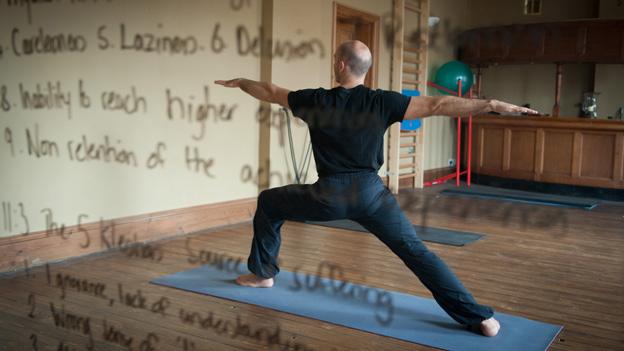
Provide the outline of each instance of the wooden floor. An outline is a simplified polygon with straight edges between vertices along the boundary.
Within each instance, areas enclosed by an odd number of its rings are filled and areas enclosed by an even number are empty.
[[[331,350],[431,350],[426,347],[288,314],[149,284],[151,278],[195,267],[201,251],[226,254],[246,260],[252,231],[251,222],[173,239],[150,245],[156,255],[132,258],[126,253],[114,252],[61,264],[49,265],[49,276],[41,266],[17,276],[0,278],[0,350],[280,350],[278,346],[254,340],[253,333],[263,328],[273,333],[279,326],[280,338],[301,349]],[[493,306],[498,311],[565,326],[564,330],[553,344],[550,350],[624,350],[624,204],[606,203],[591,211],[505,203],[493,200],[442,197],[437,194],[440,188],[403,193],[398,197],[413,223],[488,234],[484,239],[464,247],[427,243],[453,269],[479,302]],[[314,273],[320,260],[332,261],[342,267],[348,280],[381,288],[429,297],[429,293],[402,263],[372,235],[288,222],[283,226],[282,267],[290,271],[299,265],[304,272]],[[234,337],[219,326],[245,325],[252,331]],[[194,323],[183,323],[180,314],[196,312]]]

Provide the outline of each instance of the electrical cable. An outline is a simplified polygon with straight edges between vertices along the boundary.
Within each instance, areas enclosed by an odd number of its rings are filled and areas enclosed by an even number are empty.
[[[294,145],[290,117],[288,110],[286,108],[282,108],[286,116],[289,144],[292,164],[295,175],[295,179],[298,185],[303,183],[301,178],[304,173],[303,171],[305,167],[305,177],[303,178],[303,182],[307,181],[307,176],[309,168],[311,161],[311,140],[308,144],[304,149],[305,150],[303,159],[301,165],[301,171],[297,166],[296,158],[294,149]],[[306,137],[307,140],[307,134]]]

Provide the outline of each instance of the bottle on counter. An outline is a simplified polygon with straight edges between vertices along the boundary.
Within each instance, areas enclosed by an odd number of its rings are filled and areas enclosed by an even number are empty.
[[[583,116],[591,118],[597,118],[597,96],[600,93],[594,92],[586,92],[583,99],[582,108]]]
[[[617,111],[615,117],[616,120],[624,120],[624,107],[620,107]]]

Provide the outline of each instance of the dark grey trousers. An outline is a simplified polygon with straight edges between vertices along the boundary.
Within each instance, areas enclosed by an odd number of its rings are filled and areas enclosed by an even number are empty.
[[[258,198],[257,208],[253,221],[254,235],[248,265],[249,270],[258,276],[266,278],[273,277],[279,273],[277,261],[281,241],[280,230],[285,220],[298,220],[327,221],[347,218],[356,221],[376,236],[394,252],[432,293],[435,300],[458,324],[473,325],[494,315],[494,311],[491,307],[478,304],[452,271],[436,254],[428,249],[417,235],[413,226],[400,208],[395,198],[375,172],[363,172],[338,175],[320,178],[316,183],[308,185],[289,185],[262,191]]]

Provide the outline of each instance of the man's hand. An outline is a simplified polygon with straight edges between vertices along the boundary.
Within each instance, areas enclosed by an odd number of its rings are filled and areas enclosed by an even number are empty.
[[[214,83],[227,87],[234,88],[240,88],[240,83],[242,79],[240,78],[235,78],[237,79],[225,80],[216,80]]]
[[[491,111],[496,112],[501,114],[518,113],[523,113],[531,115],[540,115],[539,111],[534,110],[524,107],[517,106],[512,104],[492,99],[490,102],[491,107]]]
[[[492,99],[478,99],[462,98],[447,95],[443,96],[424,96],[412,97],[404,116],[404,120],[434,116],[461,116],[478,115],[490,112],[496,112],[505,115],[505,114],[524,113],[532,115],[541,115],[538,111],[523,107]]]

